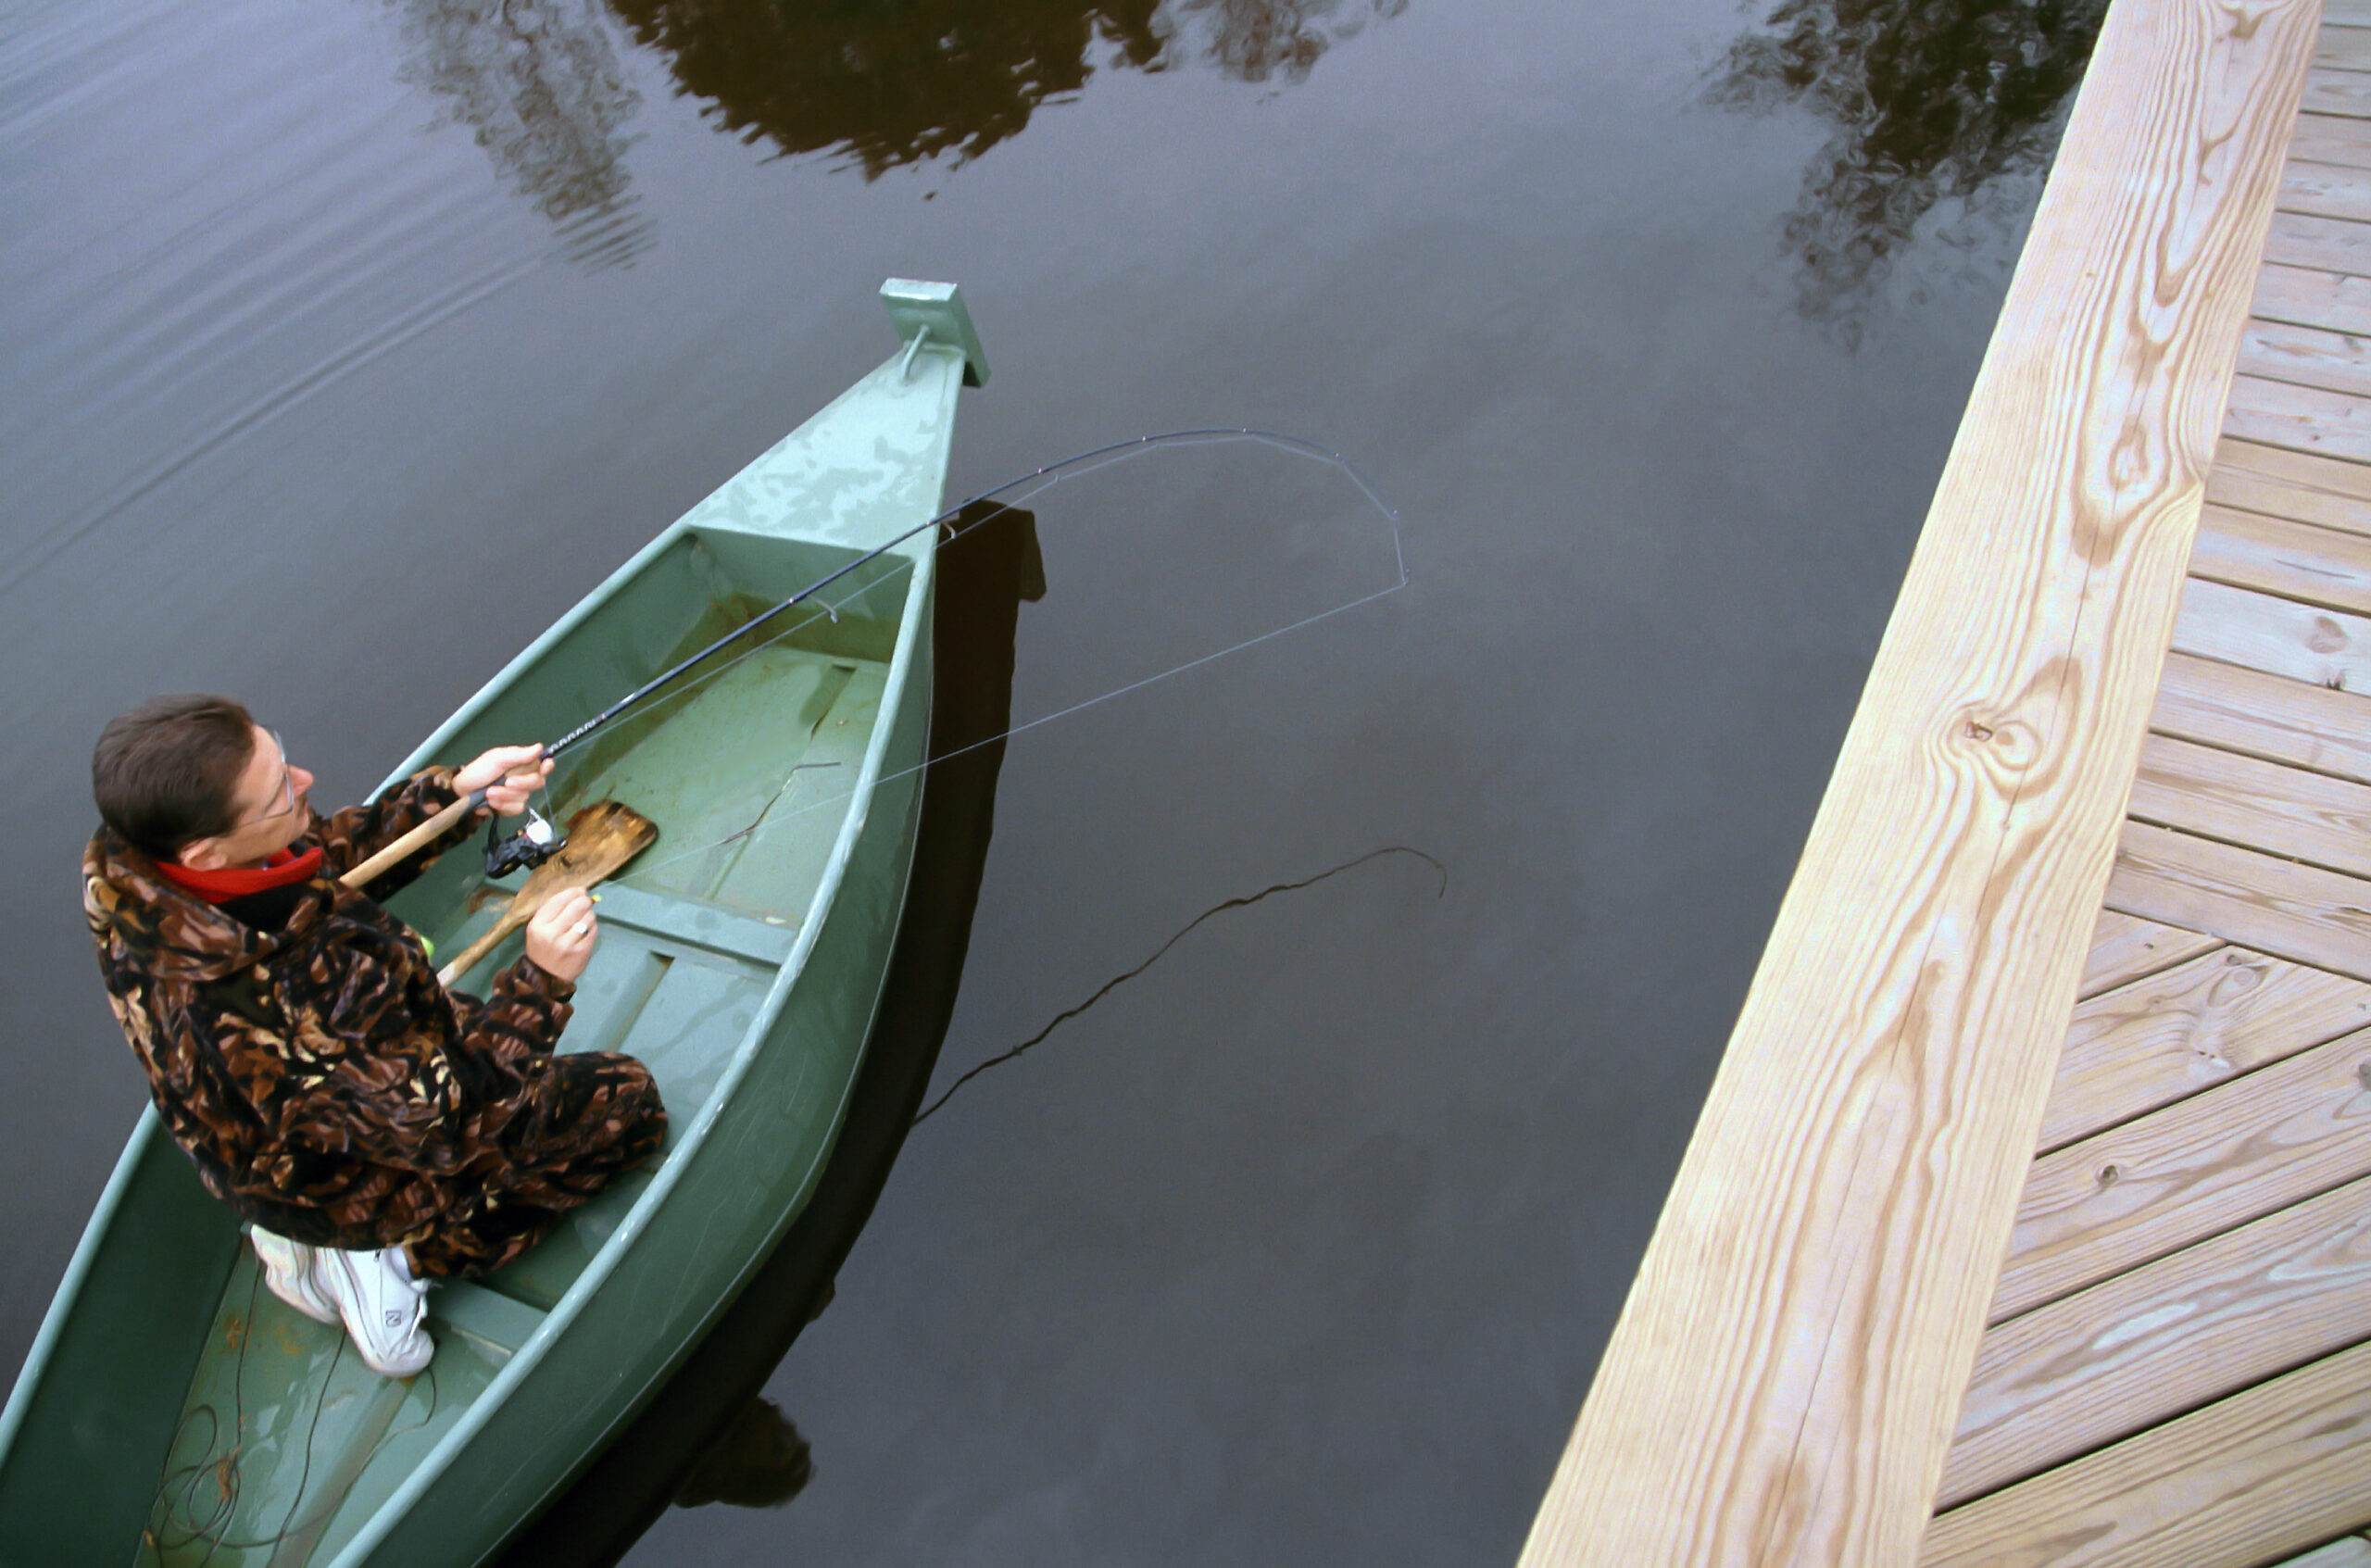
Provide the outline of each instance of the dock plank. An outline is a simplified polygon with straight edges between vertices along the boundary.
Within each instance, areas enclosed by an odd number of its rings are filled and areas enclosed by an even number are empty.
[[[2287,448],[2360,461],[2371,461],[2371,400],[2350,394],[2277,381],[2258,375],[2243,374],[2234,377],[2226,430],[2233,435]],[[2344,280],[2363,291],[2357,303],[2365,328],[2371,331],[2371,280]]]
[[[2371,116],[2371,72],[2321,69],[2308,73],[2300,108],[2306,112],[2363,118]]]
[[[2355,877],[2371,877],[2371,785],[2333,778],[2166,736],[2151,735],[2144,746],[2128,811],[2133,819],[2215,838]]]
[[[2288,154],[2293,159],[2358,168],[2371,168],[2371,125],[2352,118],[2315,113],[2299,114]],[[2361,48],[2360,28],[2326,29],[2327,32],[2343,34],[2340,44],[2350,50]]]
[[[2323,269],[2303,268],[2277,263],[2264,266],[2257,276],[2255,292],[2251,300],[2251,314],[2268,320],[2344,332],[2371,332],[2371,281]]]
[[[2371,465],[2314,453],[2301,453],[2227,435],[2217,448],[2206,487],[2206,501],[2360,533],[2371,533]]]
[[[2371,1024],[2371,984],[2227,946],[2092,997],[2077,1006],[2037,1147],[2044,1154],[2223,1082]]]
[[[2359,614],[2371,614],[2371,538],[2266,515],[2209,506],[2204,511],[2189,569],[2193,575],[2263,593]]]
[[[2352,19],[2338,19],[2320,29],[2313,53],[2313,65],[2317,68],[2356,70],[2371,70],[2371,26],[2359,25]]]
[[[2222,946],[2221,939],[2110,909],[2101,909],[2078,989],[2078,997],[2087,998],[2172,967]]]
[[[2353,276],[2371,272],[2371,222],[2344,218],[2277,211],[2268,232],[2264,257],[2267,261]],[[2358,78],[2371,94],[2371,73]]]
[[[1924,1568],[2257,1568],[2266,1561],[2324,1543],[2371,1516],[2371,1345],[2318,1361],[2085,1458],[1938,1516],[1918,1560]]]
[[[2371,697],[2182,653],[2168,654],[2151,725],[2155,731],[2363,783],[2371,783]]]
[[[1995,1323],[2371,1173],[2371,1031],[2356,1031],[2034,1160],[1989,1316]]]
[[[2311,606],[2202,579],[2192,579],[2186,584],[2171,646],[2177,651],[2221,660],[2341,691],[2371,694],[2371,618]]]
[[[2371,882],[2145,823],[2128,822],[2106,894],[2108,907],[2193,930],[2211,931],[2250,948],[2357,978],[2371,979]]]
[[[2285,169],[2278,201],[2279,210],[2364,220],[2371,219],[2371,171],[2293,159]]]
[[[1938,1499],[1939,1510],[2029,1475],[2361,1340],[2371,1331],[2371,1182],[2357,1180],[1995,1327],[1983,1340]]]
[[[1523,1562],[1675,1568],[1743,1562],[1895,1568],[1916,1552],[2074,999],[2187,560],[2260,249],[2319,10],[2316,0],[2279,0],[2239,13],[2204,0],[2119,0],[2110,7],[1913,560],[1797,872],[1653,1239],[1524,1551]]]
[[[2371,338],[2255,319],[2242,336],[2239,364],[2240,373],[2358,395],[2371,395]]]

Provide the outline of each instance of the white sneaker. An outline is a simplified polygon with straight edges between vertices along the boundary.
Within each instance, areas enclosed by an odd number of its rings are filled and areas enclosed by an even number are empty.
[[[320,1293],[312,1277],[315,1248],[251,1225],[250,1237],[253,1248],[264,1269],[265,1283],[274,1295],[303,1314],[322,1323],[336,1323],[340,1317],[334,1305]]]
[[[426,1283],[413,1278],[398,1247],[366,1252],[320,1248],[315,1249],[312,1281],[332,1302],[362,1361],[384,1376],[408,1377],[427,1367],[435,1348],[422,1327]]]

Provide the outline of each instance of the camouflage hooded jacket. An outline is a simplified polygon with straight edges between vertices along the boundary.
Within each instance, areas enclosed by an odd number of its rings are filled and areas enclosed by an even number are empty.
[[[426,771],[378,803],[316,819],[294,847],[321,847],[324,859],[282,930],[254,928],[164,878],[150,859],[103,827],[84,855],[85,909],[114,1010],[146,1072],[158,1113],[209,1189],[245,1218],[296,1241],[359,1249],[412,1242],[415,1260],[432,1273],[474,1273],[503,1261],[620,1169],[655,1150],[665,1123],[648,1074],[628,1058],[548,1055],[570,1014],[571,985],[522,959],[497,977],[489,1000],[445,991],[419,939],[370,898],[336,882],[342,872],[455,798],[447,769]],[[424,859],[371,885],[383,897],[415,874]]]

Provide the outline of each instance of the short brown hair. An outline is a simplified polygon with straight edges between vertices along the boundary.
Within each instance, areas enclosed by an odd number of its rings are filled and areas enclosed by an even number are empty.
[[[245,708],[234,699],[205,693],[156,696],[111,721],[99,736],[93,758],[93,795],[103,821],[132,846],[156,859],[170,859],[191,842],[226,833],[233,823],[237,781],[254,755],[254,721]]]

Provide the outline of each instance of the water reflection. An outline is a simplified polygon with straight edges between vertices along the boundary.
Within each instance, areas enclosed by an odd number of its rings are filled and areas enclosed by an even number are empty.
[[[1716,69],[1708,96],[1723,107],[1759,114],[1800,105],[1833,123],[1835,132],[1805,173],[1800,199],[1785,225],[1785,245],[1800,258],[1799,304],[1803,315],[1854,344],[1915,233],[1926,228],[1975,268],[2029,217],[2033,198],[2025,180],[2045,169],[2100,27],[2106,0],[1783,0],[1759,31],[1738,37]]]
[[[1323,52],[1374,16],[1395,15],[1406,0],[844,0],[793,7],[755,0],[610,0],[642,44],[666,52],[682,91],[708,101],[709,118],[749,142],[768,141],[783,154],[836,153],[871,180],[897,167],[941,157],[959,165],[1023,130],[1038,106],[1078,93],[1098,67],[1154,71],[1199,57],[1237,81],[1304,80]]]
[[[718,1503],[748,1508],[774,1508],[785,1505],[802,1491],[813,1475],[812,1449],[774,1402],[760,1398],[743,1407],[715,1445],[697,1463],[676,1495],[676,1506],[694,1507]]]
[[[408,53],[398,76],[437,98],[446,121],[468,126],[504,180],[560,227],[569,257],[597,267],[623,263],[652,243],[646,220],[635,210],[623,157],[631,140],[624,129],[642,100],[625,77],[600,0],[395,0]]]
[[[752,144],[768,144],[781,155],[834,154],[871,180],[898,167],[941,158],[955,168],[1024,130],[1037,107],[1077,94],[1098,68],[1156,71],[1199,60],[1245,83],[1301,82],[1333,44],[1404,8],[1408,0],[836,0],[791,6],[762,0],[389,0],[400,14],[408,58],[399,75],[436,97],[447,120],[467,126],[506,181],[562,229],[570,257],[600,267],[630,259],[652,241],[629,189],[626,127],[642,102],[622,69],[613,30],[621,20],[634,43],[664,55],[680,91],[705,102],[705,118]]]

